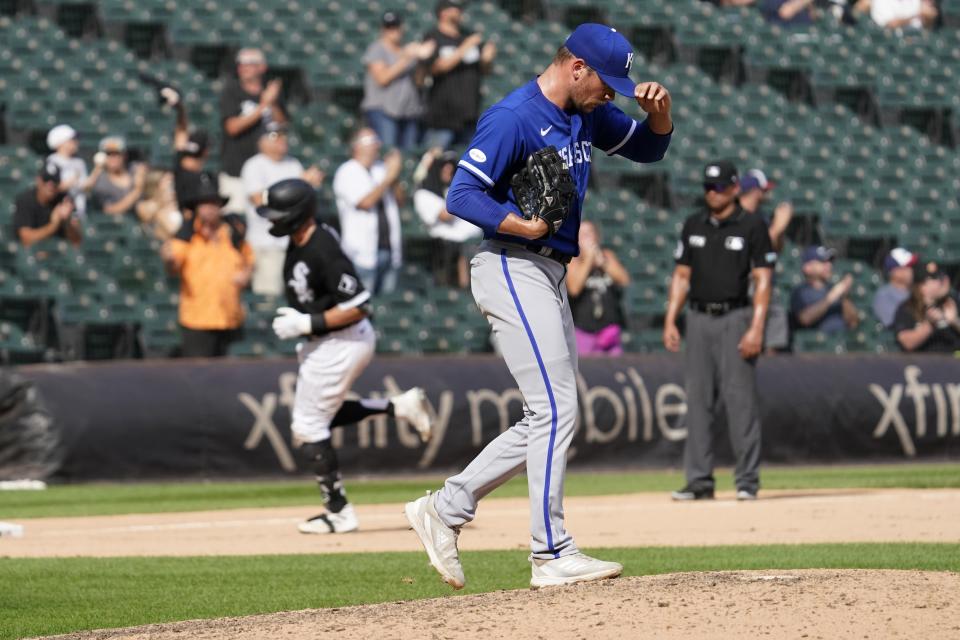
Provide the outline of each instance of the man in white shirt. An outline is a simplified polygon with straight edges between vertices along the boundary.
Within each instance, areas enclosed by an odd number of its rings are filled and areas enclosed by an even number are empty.
[[[256,207],[263,206],[263,193],[278,181],[299,177],[318,189],[325,175],[315,165],[305,170],[300,161],[289,154],[287,130],[283,124],[271,122],[263,129],[258,141],[259,153],[248,159],[242,166],[241,179],[247,198],[246,220],[247,224],[246,239],[254,251],[256,259],[251,289],[256,293],[266,295],[280,295],[283,291],[283,265],[289,237],[275,237],[269,233],[270,223],[256,213]]]
[[[924,28],[932,28],[935,24],[938,17],[938,10],[933,0],[872,0],[870,7],[871,18],[880,26],[888,29],[905,28],[919,29]]]
[[[351,139],[352,158],[338,168],[333,181],[341,229],[341,245],[344,252],[352,261],[365,289],[375,294],[395,291],[399,269],[402,263],[400,221],[396,193],[397,182],[402,165],[402,156],[395,149],[380,160],[381,143],[377,135],[371,128],[363,127]]]
[[[456,285],[463,289],[469,287],[469,276],[468,261],[475,253],[482,234],[480,228],[448,212],[446,208],[446,194],[455,172],[460,155],[434,147],[423,156],[414,176],[418,185],[413,195],[414,209],[428,230],[429,237],[440,241],[434,248],[433,263],[434,275],[439,284],[451,284],[450,271],[454,270],[456,274]]]

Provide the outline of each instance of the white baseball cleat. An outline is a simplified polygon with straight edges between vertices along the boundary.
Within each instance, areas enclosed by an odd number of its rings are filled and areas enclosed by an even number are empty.
[[[433,420],[429,408],[424,390],[418,387],[414,387],[403,393],[389,399],[394,408],[395,418],[407,420],[415,429],[423,442],[427,442],[431,437]]]
[[[459,557],[457,540],[461,529],[447,526],[440,519],[434,505],[435,495],[428,491],[426,495],[405,505],[405,515],[411,527],[419,538],[429,558],[431,564],[438,572],[444,581],[455,589],[462,589],[465,585],[465,578]]]
[[[356,531],[359,525],[353,506],[349,503],[336,513],[326,512],[318,515],[298,525],[298,529],[301,533],[312,534],[346,533]]]
[[[623,566],[618,563],[599,560],[578,552],[574,554],[546,560],[530,557],[532,568],[531,588],[536,589],[546,587],[567,585],[582,582],[593,581],[617,577],[622,573]]]

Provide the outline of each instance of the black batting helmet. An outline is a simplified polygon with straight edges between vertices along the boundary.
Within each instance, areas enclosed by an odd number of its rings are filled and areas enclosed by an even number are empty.
[[[316,206],[316,193],[314,187],[302,179],[287,179],[274,184],[263,193],[262,205],[257,208],[257,213],[272,223],[269,233],[277,237],[283,237],[291,234],[301,227],[303,223],[315,216]]]

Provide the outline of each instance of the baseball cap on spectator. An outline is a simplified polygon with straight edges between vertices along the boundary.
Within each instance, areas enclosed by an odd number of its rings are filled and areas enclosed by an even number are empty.
[[[45,162],[40,168],[38,172],[38,177],[44,182],[54,182],[59,185],[60,181],[60,171],[57,165],[52,162]]]
[[[823,262],[831,262],[835,258],[836,252],[833,250],[820,245],[807,246],[802,255],[802,263],[805,264],[816,261]]]
[[[68,125],[64,124],[60,124],[53,127],[48,133],[46,141],[48,146],[52,151],[56,151],[60,147],[67,142],[77,137],[77,133],[75,129]]]
[[[933,279],[938,280],[943,278],[947,275],[942,271],[937,263],[931,261],[921,264],[914,264],[914,284],[919,284],[927,280]]]
[[[126,151],[126,143],[124,138],[120,136],[109,136],[102,139],[99,144],[98,149],[100,152],[109,153],[122,153]]]
[[[391,10],[387,10],[382,14],[381,21],[382,28],[393,28],[401,26],[403,24],[403,20],[399,13]]]
[[[262,127],[261,133],[261,137],[266,135],[275,134],[280,134],[284,135],[288,134],[288,129],[285,124],[274,121],[271,121]]]
[[[439,0],[435,6],[435,15],[439,15],[443,11],[450,8],[457,8],[462,10],[464,4],[462,0]]]
[[[774,185],[760,169],[750,169],[740,181],[741,192],[746,193],[755,189],[759,189],[765,192],[772,189]]]
[[[607,85],[619,94],[632,98],[637,84],[629,77],[634,55],[633,47],[624,36],[609,26],[593,23],[585,23],[578,26],[568,37],[564,45],[573,55],[584,60],[589,67],[594,70]]]
[[[220,194],[219,187],[219,181],[216,175],[208,172],[203,172],[197,175],[195,179],[188,182],[185,189],[186,193],[182,199],[184,205],[188,207],[194,207],[198,204],[211,202],[219,204],[221,207],[227,204],[229,198],[224,197]]]
[[[720,160],[708,164],[704,169],[704,176],[703,180],[705,186],[720,185],[725,187],[735,184],[739,182],[737,169],[733,163],[727,160]]]
[[[206,131],[202,130],[197,130],[190,133],[186,144],[183,148],[183,152],[188,155],[196,157],[202,155],[207,149],[209,145],[209,137]]]
[[[900,267],[912,267],[916,265],[918,261],[918,256],[904,248],[900,247],[896,247],[884,258],[883,267],[884,273],[888,273],[894,269]]]

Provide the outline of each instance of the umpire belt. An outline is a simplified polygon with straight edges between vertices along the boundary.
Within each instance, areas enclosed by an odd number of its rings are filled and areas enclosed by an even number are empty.
[[[542,246],[526,245],[526,249],[536,254],[553,260],[563,265],[567,265],[571,261],[572,256],[560,252],[550,247]]]
[[[749,302],[745,300],[738,300],[737,301],[711,302],[690,301],[689,305],[692,310],[712,316],[722,316],[735,310],[749,306]]]

